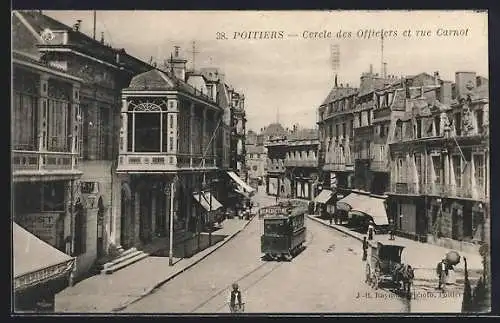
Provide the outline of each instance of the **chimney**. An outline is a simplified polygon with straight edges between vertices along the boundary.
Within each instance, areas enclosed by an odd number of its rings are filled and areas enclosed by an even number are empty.
[[[455,72],[456,93],[458,97],[464,97],[471,93],[470,92],[476,85],[476,73],[474,72]]]
[[[445,105],[450,105],[452,100],[452,82],[450,81],[442,81],[439,93],[439,98],[438,98],[441,103]]]
[[[75,31],[79,31],[80,29],[82,20],[80,19],[78,19],[76,23],[73,26],[73,30]]]
[[[180,55],[179,51],[180,47],[178,46],[174,46],[174,55],[168,61],[174,73],[175,77],[183,81],[186,81],[186,66],[187,60],[182,58]]]
[[[441,83],[439,82],[440,80],[439,72],[437,71],[435,72],[434,73],[434,77],[435,85],[439,85]]]

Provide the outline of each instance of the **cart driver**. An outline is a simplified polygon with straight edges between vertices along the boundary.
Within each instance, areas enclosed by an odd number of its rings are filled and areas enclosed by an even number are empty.
[[[240,308],[242,304],[241,290],[240,292],[239,287],[237,283],[233,283],[232,286],[232,290],[230,294],[230,308],[232,313],[236,312],[236,306],[237,304]]]

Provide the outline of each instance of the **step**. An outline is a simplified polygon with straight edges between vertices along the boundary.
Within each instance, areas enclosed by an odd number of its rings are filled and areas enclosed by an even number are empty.
[[[100,274],[111,274],[117,271],[135,263],[148,257],[149,257],[149,255],[145,253],[141,252],[140,253],[135,255],[135,256],[128,259],[127,260],[111,266],[102,270]]]
[[[136,255],[141,253],[141,251],[136,250],[132,250],[123,254],[119,257],[103,265],[103,268],[107,268],[111,266],[115,265],[128,259],[135,256]]]

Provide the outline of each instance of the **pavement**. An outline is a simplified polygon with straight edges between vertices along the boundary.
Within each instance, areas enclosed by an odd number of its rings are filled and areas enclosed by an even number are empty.
[[[233,238],[247,226],[251,220],[228,219],[223,222],[223,227],[214,233],[226,237],[221,241],[189,258],[182,259],[174,258],[174,266],[169,266],[169,257],[161,257],[151,256],[109,275],[96,275],[82,281],[75,285],[64,290],[56,296],[55,312],[86,312],[107,313],[117,311],[126,306],[149,294],[157,288],[198,263]]]
[[[395,240],[389,240],[389,234],[378,234],[374,236],[374,241],[379,241],[383,243],[391,243],[400,245],[405,247],[402,257],[403,261],[411,265],[414,269],[426,272],[430,278],[435,279],[435,269],[438,262],[451,250],[443,247],[427,243],[423,243],[400,237],[395,237]],[[309,218],[341,232],[354,238],[361,242],[366,235],[349,229],[344,226],[335,224],[329,224],[329,220],[320,219],[317,215],[308,215]],[[466,257],[469,272],[474,271],[482,271],[482,258],[479,253],[475,254],[462,252],[458,252],[462,257]],[[459,273],[464,271],[464,263],[462,260],[455,267],[455,272]]]
[[[110,275],[97,275],[86,279],[71,287],[67,288],[55,296],[55,312],[74,313],[79,312],[107,313],[119,311],[145,297],[167,282],[200,262],[232,239],[247,227],[257,216],[248,221],[236,218],[232,219],[226,219],[220,229],[212,233],[224,239],[188,258],[174,258],[174,265],[169,267],[169,258],[164,256],[150,256]],[[275,204],[275,198],[266,195],[265,190],[261,187],[254,198],[260,207]]]

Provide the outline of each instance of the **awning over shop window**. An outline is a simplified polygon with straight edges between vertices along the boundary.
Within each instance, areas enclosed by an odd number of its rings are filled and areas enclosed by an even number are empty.
[[[13,222],[13,253],[14,289],[17,291],[56,279],[60,278],[65,275],[69,274],[73,267],[74,262],[74,258],[60,251],[37,237],[17,224]]]
[[[376,225],[387,225],[388,221],[384,203],[385,199],[356,193],[352,193],[337,202],[337,208],[348,211],[355,211],[364,213],[372,218]]]
[[[365,201],[363,203],[359,204],[355,207],[353,207],[353,210],[359,211],[364,213],[371,217],[376,225],[388,225],[388,220],[386,211],[384,203],[384,199],[370,196],[364,196]]]
[[[246,193],[251,194],[255,192],[255,189],[253,188],[242,180],[237,174],[231,171],[230,171],[226,173],[241,187],[243,191],[248,192]]]
[[[326,190],[323,190],[315,197],[314,202],[319,203],[325,204],[326,203],[331,199],[334,193],[332,191],[328,190],[324,189]]]
[[[337,207],[338,209],[346,211],[350,211],[355,206],[361,203],[362,203],[364,195],[354,193],[350,193],[350,194],[341,199],[337,202]]]
[[[194,193],[193,196],[196,201],[207,211],[213,211],[217,210],[222,207],[222,204],[209,192],[202,192],[201,194],[199,193]]]

